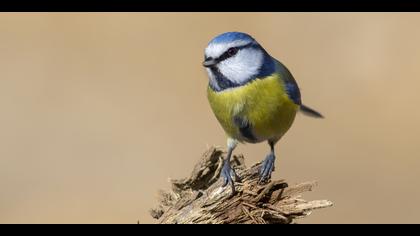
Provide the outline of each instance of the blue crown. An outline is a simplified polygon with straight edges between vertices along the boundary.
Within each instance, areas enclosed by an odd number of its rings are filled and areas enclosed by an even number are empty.
[[[226,43],[238,40],[251,41],[255,40],[249,35],[245,33],[237,32],[227,32],[222,34],[221,34],[212,39],[209,44],[216,43]]]

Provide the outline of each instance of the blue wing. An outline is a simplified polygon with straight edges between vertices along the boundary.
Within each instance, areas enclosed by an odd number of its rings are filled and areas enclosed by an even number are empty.
[[[281,78],[284,82],[286,91],[290,99],[296,104],[300,106],[300,111],[309,116],[317,118],[324,118],[322,114],[311,108],[302,104],[300,90],[294,78],[288,69],[280,62],[278,62],[279,64],[279,71],[282,75]]]
[[[296,81],[288,69],[280,62],[278,62],[279,66],[278,68],[280,75],[281,73],[281,78],[284,82],[286,91],[289,97],[295,104],[300,105],[302,104],[300,90]]]
[[[288,94],[290,99],[295,103],[298,105],[301,105],[301,98],[300,91],[296,82],[294,80],[292,81],[286,81],[285,86],[286,84],[286,90]]]

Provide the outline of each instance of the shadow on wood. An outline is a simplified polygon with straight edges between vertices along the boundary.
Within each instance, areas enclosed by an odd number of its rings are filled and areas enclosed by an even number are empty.
[[[275,180],[263,185],[258,184],[258,171],[261,163],[256,164],[249,168],[245,167],[243,155],[232,157],[232,166],[241,178],[242,183],[236,183],[237,194],[231,197],[231,190],[229,186],[223,188],[219,179],[225,152],[218,147],[211,147],[204,153],[202,158],[196,165],[190,177],[185,179],[177,180],[172,180],[172,191],[160,191],[159,196],[160,205],[149,213],[162,224],[234,224],[238,223],[253,224],[291,224],[295,219],[309,216],[312,210],[333,206],[331,201],[325,200],[307,201],[302,199],[300,194],[311,190],[316,186],[316,182],[308,182],[290,186],[283,180]]]

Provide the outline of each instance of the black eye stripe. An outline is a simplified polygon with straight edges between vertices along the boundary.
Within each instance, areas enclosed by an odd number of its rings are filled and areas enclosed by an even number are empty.
[[[234,47],[230,48],[222,54],[222,55],[215,59],[218,63],[219,62],[223,61],[235,55],[242,49],[250,47],[254,45],[252,41],[251,43],[242,46]],[[235,51],[235,53],[231,54],[229,52],[230,49],[234,49]]]
[[[220,62],[229,58],[235,55],[239,49],[235,48],[231,48],[229,49],[220,56],[217,59],[218,62]],[[228,53],[230,52],[228,51],[233,49],[237,50],[236,51],[236,53],[232,54]]]

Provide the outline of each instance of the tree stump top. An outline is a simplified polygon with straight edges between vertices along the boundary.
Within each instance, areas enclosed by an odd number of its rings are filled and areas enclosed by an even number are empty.
[[[171,180],[173,188],[169,191],[159,191],[159,206],[150,211],[153,218],[158,219],[158,223],[165,224],[241,224],[286,224],[293,223],[295,219],[309,216],[313,210],[333,206],[332,202],[325,200],[305,201],[300,194],[312,190],[316,185],[316,181],[306,182],[289,187],[285,180],[274,180],[262,185],[258,184],[258,174],[261,163],[255,164],[249,168],[245,167],[243,155],[235,155],[232,159],[232,167],[241,178],[242,183],[236,183],[236,194],[232,196],[231,187],[221,187],[222,183],[219,179],[224,157],[226,153],[218,147],[210,147],[203,155],[201,159],[195,166],[189,178],[177,180]]]

